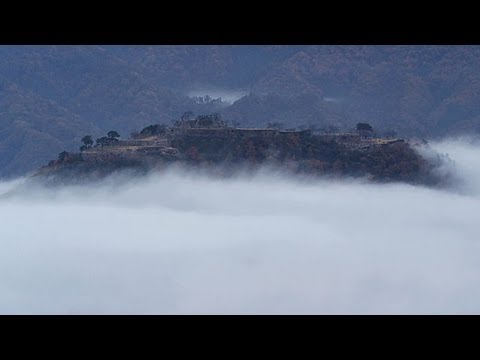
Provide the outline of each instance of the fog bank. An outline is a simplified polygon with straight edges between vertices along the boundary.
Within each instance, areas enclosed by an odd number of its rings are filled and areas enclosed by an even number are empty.
[[[202,175],[175,171],[120,183],[111,178],[93,187],[74,186],[55,189],[32,187],[0,200],[0,313],[60,313],[263,314],[480,313],[480,234],[478,222],[480,210],[480,146],[463,139],[434,144],[434,148],[450,155],[458,181],[458,188],[451,190],[437,190],[400,184],[378,185],[349,182],[307,181],[265,172],[253,177],[240,177],[233,179],[212,179]],[[18,182],[0,183],[0,194],[5,194],[18,186]]]

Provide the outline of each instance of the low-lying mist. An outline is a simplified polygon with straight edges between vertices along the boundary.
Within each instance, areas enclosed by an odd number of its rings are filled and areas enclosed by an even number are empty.
[[[433,144],[435,149],[448,154],[453,161],[458,185],[454,189],[442,190],[399,184],[382,185],[357,182],[311,181],[265,172],[233,179],[211,178],[205,175],[175,171],[130,180],[110,178],[92,186],[76,186],[53,188],[22,184],[23,180],[0,184],[0,268],[0,313],[94,313],[230,314],[459,313],[480,313],[480,146],[464,139]]]
[[[238,100],[248,94],[248,92],[244,90],[233,90],[213,88],[205,88],[203,89],[198,89],[189,91],[188,94],[189,97],[199,97],[204,98],[208,96],[213,99],[221,98],[223,102],[227,105],[231,105]]]

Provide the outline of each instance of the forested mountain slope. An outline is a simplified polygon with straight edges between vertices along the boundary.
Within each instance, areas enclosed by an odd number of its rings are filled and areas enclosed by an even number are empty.
[[[269,122],[282,122],[288,127],[311,126],[322,127],[333,125],[345,130],[360,122],[369,122],[379,131],[393,129],[403,136],[433,137],[461,133],[478,133],[480,129],[480,47],[476,46],[0,46],[0,176],[15,176],[34,169],[63,150],[75,150],[82,136],[88,133],[96,137],[111,129],[118,130],[123,137],[150,124],[167,123],[189,110],[197,114],[220,112],[225,120],[250,126],[261,126]],[[228,97],[233,93],[241,95],[227,103],[204,101],[192,98],[192,94]]]

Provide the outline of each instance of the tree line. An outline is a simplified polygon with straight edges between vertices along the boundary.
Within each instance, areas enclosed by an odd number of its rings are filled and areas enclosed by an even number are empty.
[[[95,140],[95,146],[93,140],[92,135],[85,135],[80,141],[84,144],[80,148],[80,152],[82,152],[93,147],[100,147],[109,146],[113,145],[119,141],[120,135],[117,131],[112,130],[107,133],[107,136],[103,136]],[[58,159],[62,162],[69,158],[71,155],[68,151],[63,151],[58,155]]]
[[[117,131],[113,130],[112,130],[107,133],[107,136],[100,137],[95,140],[96,144],[95,147],[101,146],[102,148],[105,146],[109,146],[113,145],[119,141],[118,139],[120,135]],[[84,151],[92,147],[94,143],[91,135],[86,135],[80,140],[85,144],[80,147],[80,151]]]

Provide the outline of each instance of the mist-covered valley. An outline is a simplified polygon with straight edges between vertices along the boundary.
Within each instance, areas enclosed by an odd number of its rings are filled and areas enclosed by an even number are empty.
[[[265,170],[252,174],[223,179],[192,171],[173,170],[140,178],[118,174],[91,185],[52,187],[22,179],[0,183],[0,313],[69,314],[139,313],[182,314],[277,314],[480,313],[480,246],[478,224],[480,209],[480,144],[467,138],[432,143],[433,150],[447,154],[452,161],[445,165],[456,177],[451,187],[440,189],[401,184],[375,184],[358,181],[313,180]]]

